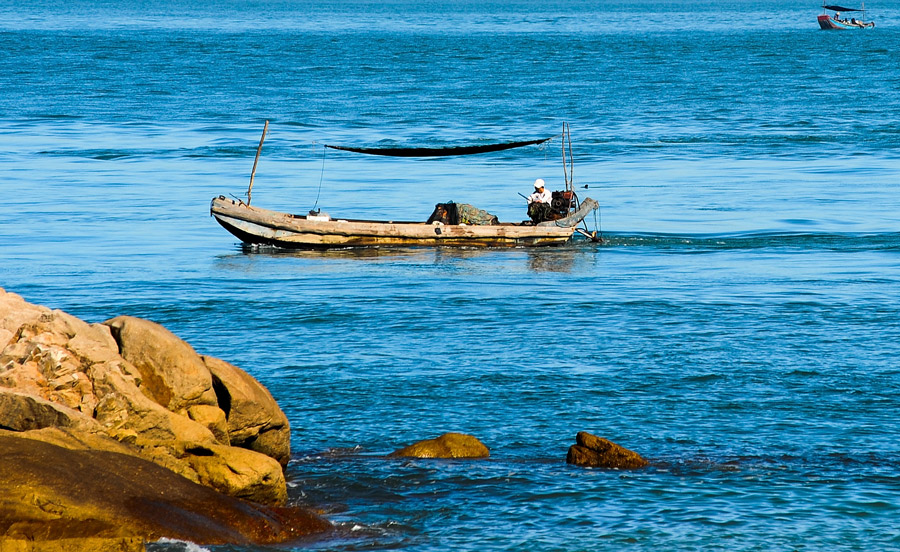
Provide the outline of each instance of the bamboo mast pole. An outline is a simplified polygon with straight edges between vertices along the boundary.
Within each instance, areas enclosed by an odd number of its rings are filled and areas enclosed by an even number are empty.
[[[563,167],[564,171],[565,189],[568,190],[569,188],[568,175],[568,169],[566,163],[566,140],[565,140],[567,124],[563,121],[563,126],[561,138],[561,146]]]
[[[571,142],[571,138],[570,129],[568,123],[566,123],[566,138],[568,143],[569,155],[569,168],[570,172],[568,180],[569,184],[569,191],[574,191],[574,163],[572,147]]]
[[[269,122],[267,119],[265,123],[261,138],[259,143],[251,173],[250,180],[248,188],[247,197],[247,205],[249,206],[251,202],[251,196],[255,173],[263,144],[266,135]]]

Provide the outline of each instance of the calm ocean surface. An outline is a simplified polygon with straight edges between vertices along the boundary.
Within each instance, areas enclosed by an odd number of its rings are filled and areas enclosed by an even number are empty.
[[[272,391],[292,422],[294,459],[288,468],[292,501],[321,510],[339,529],[326,541],[296,543],[290,550],[532,550],[900,550],[900,2],[868,1],[876,29],[842,33],[817,30],[818,3],[782,0],[707,2],[466,1],[136,1],[40,0],[0,5],[0,287],[93,322],[126,313],[159,321],[198,349],[246,368]],[[337,217],[426,219],[437,201],[475,203],[509,222],[524,219],[523,194],[539,176],[561,189],[560,142],[476,157],[423,160],[369,158],[322,149],[322,144],[436,146],[549,137],[571,123],[578,193],[599,199],[604,247],[583,242],[548,250],[406,249],[289,254],[243,248],[207,215],[212,196],[244,194],[264,120],[271,121],[252,192],[255,206],[303,213],[316,206]],[[634,472],[579,469],[563,462],[580,429],[607,437],[652,459],[652,468]],[[384,453],[447,431],[471,432],[492,449],[489,461],[386,461]]]

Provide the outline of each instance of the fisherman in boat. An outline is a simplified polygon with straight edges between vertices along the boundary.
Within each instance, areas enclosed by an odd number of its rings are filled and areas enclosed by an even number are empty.
[[[543,179],[537,178],[534,184],[535,191],[527,198],[528,204],[528,209],[527,213],[534,225],[547,220],[550,220],[552,211],[551,206],[552,196],[551,192],[545,189],[545,183]]]
[[[833,17],[834,20],[839,22],[841,21],[840,16],[840,12],[835,12],[835,13]]]

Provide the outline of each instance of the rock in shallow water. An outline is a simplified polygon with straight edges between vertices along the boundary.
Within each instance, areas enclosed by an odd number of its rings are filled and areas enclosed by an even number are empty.
[[[485,458],[489,456],[489,449],[476,438],[470,435],[458,433],[446,433],[436,438],[424,440],[393,452],[388,456],[393,457],[438,458]]]
[[[576,434],[576,445],[570,446],[566,459],[567,463],[587,467],[595,467],[617,469],[633,469],[645,467],[650,463],[637,453],[627,449],[613,442],[583,431]]]

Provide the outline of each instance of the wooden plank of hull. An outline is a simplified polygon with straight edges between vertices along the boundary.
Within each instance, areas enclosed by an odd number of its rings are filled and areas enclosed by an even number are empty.
[[[537,226],[511,224],[489,225],[436,225],[413,222],[389,222],[346,220],[317,221],[294,215],[254,207],[220,196],[211,202],[211,213],[222,226],[245,243],[273,245],[286,248],[313,248],[410,245],[494,247],[501,246],[540,246],[560,244],[570,240],[577,220],[572,226],[541,225]]]

